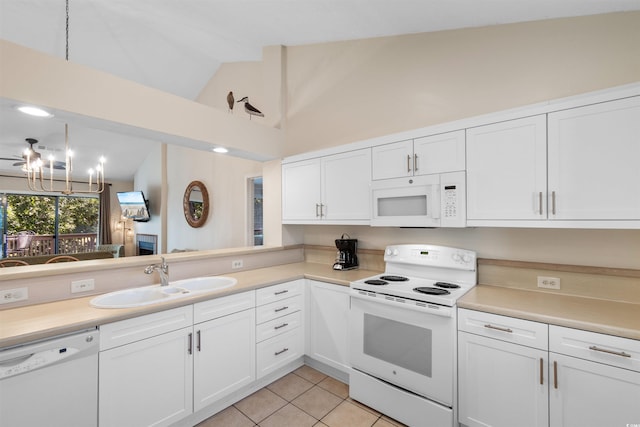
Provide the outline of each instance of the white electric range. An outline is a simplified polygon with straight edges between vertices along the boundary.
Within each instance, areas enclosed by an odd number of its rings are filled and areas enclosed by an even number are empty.
[[[350,283],[351,306],[350,315],[350,360],[353,370],[350,376],[350,396],[408,425],[431,426],[453,426],[455,417],[456,365],[456,301],[477,284],[476,253],[468,250],[424,244],[420,245],[396,245],[385,248],[385,273]]]

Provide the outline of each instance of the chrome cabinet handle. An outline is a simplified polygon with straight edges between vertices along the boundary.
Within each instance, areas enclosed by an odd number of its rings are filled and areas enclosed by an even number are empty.
[[[316,203],[316,217],[320,217],[319,208],[320,208],[320,204]]]
[[[553,366],[554,364],[554,388],[557,389],[558,389],[558,384],[557,367],[557,361],[554,361]]]
[[[197,339],[196,342],[197,342],[196,347],[199,352],[201,351],[201,332],[199,329],[196,334]]]
[[[411,156],[409,155],[407,155],[407,172],[411,172],[411,168],[410,164],[411,160]]]
[[[417,172],[418,170],[418,155],[416,154],[414,154],[414,171]]]
[[[288,323],[284,323],[278,326],[275,326],[274,329],[277,330],[282,328],[288,326]]]
[[[494,326],[490,324],[485,324],[484,327],[487,328],[500,331],[509,333],[513,333],[513,330],[509,329],[510,328],[505,328]]]
[[[543,193],[541,192],[539,192],[539,214],[542,215],[543,215]]]
[[[555,215],[556,215],[556,195],[555,191],[552,191],[552,214]]]
[[[274,310],[275,312],[279,312],[285,310],[289,308],[288,306],[285,306]]]
[[[288,292],[288,290],[284,290],[276,292],[275,291],[274,295],[280,295]]]
[[[286,352],[290,349],[286,348],[284,348],[283,350],[275,352],[274,355],[277,356]]]
[[[631,355],[623,351],[618,352],[597,347],[598,346],[590,346],[589,349],[595,351],[603,352],[609,354],[630,358],[632,356]]]
[[[188,354],[192,354],[193,352],[193,335],[194,334],[190,333],[188,335]]]

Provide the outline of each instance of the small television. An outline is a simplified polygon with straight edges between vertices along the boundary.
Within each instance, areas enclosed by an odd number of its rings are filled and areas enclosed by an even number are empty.
[[[118,192],[117,196],[121,209],[121,213],[123,217],[131,219],[135,221],[145,222],[150,220],[149,205],[148,199],[146,200],[142,191],[132,191],[128,192]]]

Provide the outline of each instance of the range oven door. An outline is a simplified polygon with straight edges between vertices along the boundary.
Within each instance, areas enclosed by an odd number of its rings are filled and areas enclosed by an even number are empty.
[[[352,367],[377,378],[452,408],[453,400],[455,325],[455,310],[445,310],[448,315],[434,314],[424,311],[398,306],[400,303],[387,302],[352,291],[350,317],[349,321],[351,342],[350,351],[350,360]]]

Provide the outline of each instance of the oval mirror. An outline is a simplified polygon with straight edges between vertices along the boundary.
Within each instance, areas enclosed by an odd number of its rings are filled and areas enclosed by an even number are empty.
[[[204,184],[199,181],[192,181],[188,186],[185,191],[183,199],[183,207],[185,218],[189,225],[195,228],[203,226],[207,219],[209,208],[209,201],[208,192]]]

